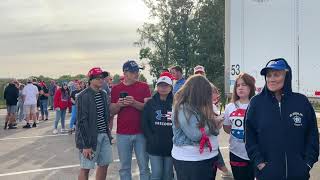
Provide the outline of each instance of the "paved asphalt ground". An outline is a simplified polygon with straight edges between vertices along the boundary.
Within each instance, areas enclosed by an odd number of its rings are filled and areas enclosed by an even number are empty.
[[[76,180],[79,168],[78,152],[76,148],[75,148],[74,135],[63,134],[55,135],[52,134],[53,126],[54,112],[50,111],[50,119],[44,122],[40,122],[37,128],[27,129],[22,129],[23,123],[18,125],[18,129],[14,130],[3,130],[3,127],[6,110],[0,110],[0,180]],[[114,163],[109,167],[107,179],[119,179],[118,172],[119,166],[119,162],[116,145],[113,145],[113,151]],[[228,137],[224,132],[219,136],[221,149],[227,165],[228,163]],[[318,162],[311,171],[312,180],[320,180],[320,165]],[[133,160],[132,165],[132,172],[135,180],[139,180],[139,173],[136,160]],[[91,172],[90,179],[93,180],[95,176],[94,172]],[[66,123],[69,124],[69,113],[66,119]],[[221,179],[219,173],[216,179]]]

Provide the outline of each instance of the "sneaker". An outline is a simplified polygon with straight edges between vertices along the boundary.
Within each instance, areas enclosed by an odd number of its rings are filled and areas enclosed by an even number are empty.
[[[47,119],[49,118],[45,118],[45,121],[49,120]]]
[[[9,124],[8,127],[8,129],[17,129],[17,127],[13,126],[15,125]]]
[[[31,128],[30,124],[28,123],[24,126],[22,127],[24,128]]]
[[[34,128],[37,127],[36,123],[33,123],[32,127]]]
[[[58,134],[58,130],[56,129],[54,129],[53,132],[53,134]]]
[[[231,172],[229,171],[225,172],[222,172],[222,173],[221,177],[224,178],[228,178],[233,179],[233,176]]]
[[[74,131],[75,133],[75,128],[70,128],[72,129],[69,129],[68,133],[71,135]]]
[[[5,122],[4,130],[5,129],[7,129],[8,123],[9,122]]]
[[[17,126],[17,123],[13,123],[15,124],[12,124],[12,126]]]
[[[66,133],[70,130],[65,129],[61,129],[60,132],[62,133]]]

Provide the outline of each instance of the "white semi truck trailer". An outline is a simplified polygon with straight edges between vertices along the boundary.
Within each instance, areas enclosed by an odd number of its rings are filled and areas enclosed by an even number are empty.
[[[235,79],[242,71],[250,74],[256,78],[256,84],[258,91],[264,86],[264,78],[260,75],[260,71],[266,64],[271,59],[282,57],[286,59],[291,66],[293,71],[293,90],[304,94],[310,98],[315,99],[320,98],[320,0],[225,0],[225,15],[225,90],[227,94],[231,93],[234,85]]]

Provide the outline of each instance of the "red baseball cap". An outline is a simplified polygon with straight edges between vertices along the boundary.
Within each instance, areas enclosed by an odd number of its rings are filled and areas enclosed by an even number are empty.
[[[99,67],[95,67],[93,68],[89,71],[87,75],[89,78],[89,79],[93,79],[97,77],[101,77],[103,78],[107,77],[105,71],[104,71]]]
[[[165,71],[161,73],[160,76],[161,77],[166,76],[170,78],[171,80],[175,80],[175,79],[171,73],[166,71]]]

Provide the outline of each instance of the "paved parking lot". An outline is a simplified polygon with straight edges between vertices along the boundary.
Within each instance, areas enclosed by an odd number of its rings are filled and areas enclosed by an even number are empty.
[[[0,180],[76,180],[79,168],[78,152],[75,146],[74,139],[74,135],[62,134],[54,135],[52,134],[53,126],[54,112],[50,111],[51,115],[50,120],[45,122],[41,122],[37,128],[27,129],[22,129],[23,124],[19,124],[17,130],[3,130],[5,114],[5,110],[0,110],[0,170]],[[116,146],[113,144],[113,151],[114,163],[109,167],[107,179],[119,179],[118,175],[119,163]],[[220,147],[227,164],[228,164],[228,138],[225,133],[221,133],[220,138]],[[312,180],[320,180],[320,165],[318,162],[311,171]],[[132,170],[134,179],[139,179],[139,173],[136,161],[134,159],[132,163],[133,167]],[[90,179],[94,179],[95,175],[93,171],[90,176]],[[69,121],[69,114],[66,119],[67,125]],[[221,179],[219,173],[216,179]]]

